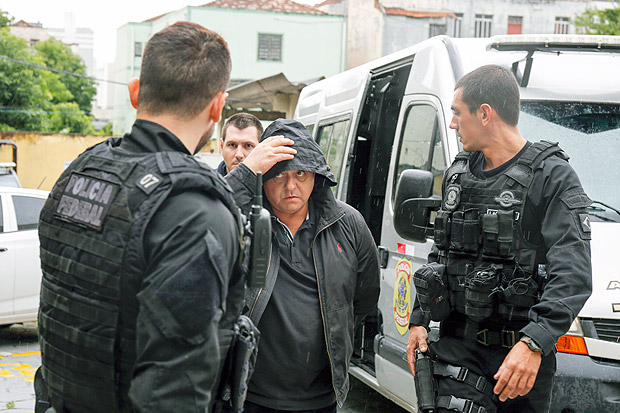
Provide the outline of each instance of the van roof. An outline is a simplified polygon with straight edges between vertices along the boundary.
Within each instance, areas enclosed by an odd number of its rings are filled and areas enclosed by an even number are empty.
[[[510,68],[516,61],[521,74],[525,69],[527,55],[532,48],[540,49],[532,54],[531,74],[527,87],[521,87],[521,99],[541,100],[539,99],[609,102],[620,102],[620,48],[620,40],[617,36],[523,35],[512,35],[487,38],[450,38],[446,36],[438,36],[310,85],[302,90],[295,118],[303,119],[306,115],[311,122],[312,115],[317,113],[321,102],[326,106],[344,103],[349,100],[359,99],[364,92],[366,82],[370,73],[399,60],[414,58],[414,71],[416,58],[424,55],[431,59],[442,53],[449,55],[453,73],[452,79],[442,79],[443,87],[449,87],[446,80],[454,83],[463,74],[485,64],[498,64]],[[418,93],[408,89],[407,93]],[[583,59],[584,53],[589,58]],[[423,71],[429,70],[424,66]]]

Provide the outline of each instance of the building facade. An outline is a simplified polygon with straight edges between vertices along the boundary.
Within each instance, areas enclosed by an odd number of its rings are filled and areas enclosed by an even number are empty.
[[[143,49],[149,38],[155,33],[179,20],[195,22],[219,33],[228,43],[232,58],[231,86],[252,80],[264,78],[281,73],[292,82],[303,82],[309,79],[336,74],[345,69],[346,19],[340,15],[330,15],[317,9],[287,0],[217,0],[202,6],[190,6],[141,22],[130,22],[118,28],[115,67],[115,81],[127,83],[132,77],[139,77]],[[135,110],[131,107],[127,93],[115,93],[114,129],[117,134],[129,130],[135,118]]]
[[[490,37],[494,35],[517,34],[577,34],[573,19],[588,8],[602,9],[612,7],[618,2],[613,0],[420,0],[414,1],[408,0],[327,0],[314,6],[331,14],[340,14],[348,16],[347,68],[351,68],[410,46],[428,38],[438,35],[447,35],[453,37]]]
[[[41,23],[31,23],[20,20],[9,27],[10,33],[14,36],[19,37],[27,41],[29,46],[34,47],[38,42],[48,40],[50,36],[46,29],[42,27]]]
[[[83,60],[86,67],[87,76],[94,77],[96,72],[94,54],[94,34],[93,30],[89,28],[77,27],[75,12],[67,12],[65,15],[64,27],[60,28],[47,28],[49,34],[70,47],[74,54],[79,55]]]

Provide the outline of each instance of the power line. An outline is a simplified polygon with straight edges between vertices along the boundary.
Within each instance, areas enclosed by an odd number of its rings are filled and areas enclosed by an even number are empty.
[[[127,83],[118,82],[110,80],[104,79],[100,79],[88,76],[53,68],[24,61],[7,57],[9,56],[0,55],[0,58],[16,63],[27,66],[43,70],[46,70],[66,75],[82,78],[88,79],[92,80],[96,82],[104,82],[121,85],[123,86],[127,86]]]
[[[27,109],[0,109],[0,113],[18,113],[41,114],[87,114],[81,111],[57,111],[53,110]]]

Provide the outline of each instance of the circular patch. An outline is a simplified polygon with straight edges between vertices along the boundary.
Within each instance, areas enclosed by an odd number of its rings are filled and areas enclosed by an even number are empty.
[[[505,208],[509,208],[516,205],[519,205],[523,202],[520,200],[515,198],[515,196],[511,191],[505,190],[500,195],[500,196],[495,198],[495,201]]]
[[[458,206],[460,202],[460,198],[461,188],[459,185],[449,185],[446,190],[446,193],[444,199],[444,209],[448,211],[455,211]]]
[[[411,313],[411,288],[412,262],[404,258],[397,262],[396,269],[395,268],[396,274],[394,287],[393,304],[394,317],[396,328],[400,335],[405,335],[409,329],[409,320]]]

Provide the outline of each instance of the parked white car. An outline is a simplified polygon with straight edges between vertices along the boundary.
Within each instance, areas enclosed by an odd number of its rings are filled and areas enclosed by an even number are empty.
[[[36,321],[38,309],[41,278],[41,272],[39,255],[38,222],[40,212],[50,192],[41,190],[5,187],[0,187],[0,326],[26,322]]]

